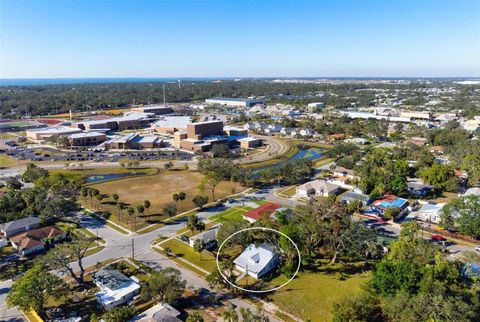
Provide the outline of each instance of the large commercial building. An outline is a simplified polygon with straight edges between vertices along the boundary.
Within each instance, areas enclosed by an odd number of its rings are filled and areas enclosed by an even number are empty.
[[[231,107],[251,107],[258,104],[265,104],[265,100],[263,99],[238,98],[237,98],[215,97],[214,98],[206,99],[205,102],[209,104],[215,105],[221,105]]]
[[[70,146],[95,146],[107,140],[107,136],[103,133],[97,132],[81,132],[83,133],[78,133],[70,135],[68,137],[70,144]]]
[[[147,113],[131,112],[124,115],[125,116],[104,119],[100,120],[84,121],[74,123],[70,126],[89,131],[94,130],[101,131],[134,129],[143,127],[149,124],[154,118],[154,113]]]
[[[32,130],[27,130],[26,133],[26,137],[32,140],[38,141],[47,139],[48,138],[54,135],[62,136],[66,136],[83,132],[81,129],[62,126],[55,126],[53,127],[49,127],[40,129]]]
[[[114,138],[105,142],[104,142],[103,146],[107,149],[112,149],[116,150],[121,149],[144,149],[161,147],[163,145],[163,141],[157,136],[141,136],[137,133],[131,133],[120,137]]]
[[[142,106],[130,108],[132,112],[148,113],[152,113],[156,115],[162,115],[169,114],[173,113],[173,109],[169,107],[165,106],[158,105],[154,106]]]
[[[173,135],[176,131],[186,131],[187,125],[191,122],[191,118],[188,116],[165,116],[160,119],[152,124],[152,130],[158,133],[163,134]]]
[[[409,112],[407,111],[403,111],[400,113],[400,117],[404,118],[408,118],[414,121],[418,120],[429,121],[433,119],[432,113],[428,112],[417,112],[413,111]]]
[[[215,121],[200,122],[196,123],[191,123],[187,124],[187,134],[188,138],[195,139],[201,139],[205,137],[211,136],[224,135],[223,126],[223,121],[213,120]]]
[[[232,136],[240,138],[249,136],[248,135],[248,129],[228,126],[224,128],[225,131],[228,136]]]

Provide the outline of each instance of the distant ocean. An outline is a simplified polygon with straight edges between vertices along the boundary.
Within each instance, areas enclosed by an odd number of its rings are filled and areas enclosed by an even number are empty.
[[[73,84],[86,84],[90,83],[94,84],[105,83],[138,83],[161,82],[177,82],[178,80],[182,81],[193,82],[212,81],[217,80],[224,80],[235,79],[233,78],[208,78],[210,77],[196,78],[190,78],[59,78],[37,79],[0,79],[0,86],[21,86],[44,85]]]
[[[428,79],[433,80],[466,80],[473,79],[470,77],[389,77],[203,77],[155,78],[126,77],[128,78],[59,78],[15,79],[0,79],[0,86],[23,86],[46,85],[73,84],[81,84],[118,83],[139,83],[162,82],[177,82],[178,80],[186,82],[200,82],[222,80],[256,80],[290,79],[309,80],[319,79],[340,80],[420,80],[420,79],[424,80]]]

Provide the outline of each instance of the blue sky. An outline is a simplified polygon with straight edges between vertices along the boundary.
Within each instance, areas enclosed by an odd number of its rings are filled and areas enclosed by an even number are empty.
[[[480,76],[480,0],[377,0],[373,1],[351,0],[290,1],[286,0],[242,1],[181,1],[128,1],[52,0],[48,1],[0,0],[0,78],[103,77],[174,77],[349,76]]]

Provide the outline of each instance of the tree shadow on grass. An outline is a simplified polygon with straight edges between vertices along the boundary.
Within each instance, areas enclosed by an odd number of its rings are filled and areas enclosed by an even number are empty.
[[[344,280],[354,275],[362,274],[374,268],[374,264],[369,262],[356,262],[354,263],[338,263],[334,264],[324,263],[323,265],[320,263],[314,264],[303,268],[303,270],[307,272],[318,273],[322,273],[328,275],[339,275],[340,280]]]

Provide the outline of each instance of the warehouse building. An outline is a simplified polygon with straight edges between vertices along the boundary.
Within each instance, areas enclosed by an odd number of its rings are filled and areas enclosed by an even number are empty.
[[[237,98],[215,97],[213,98],[207,99],[204,101],[208,104],[217,105],[221,105],[229,107],[251,107],[255,105],[261,104],[265,104],[265,100],[263,99],[238,98]]]

